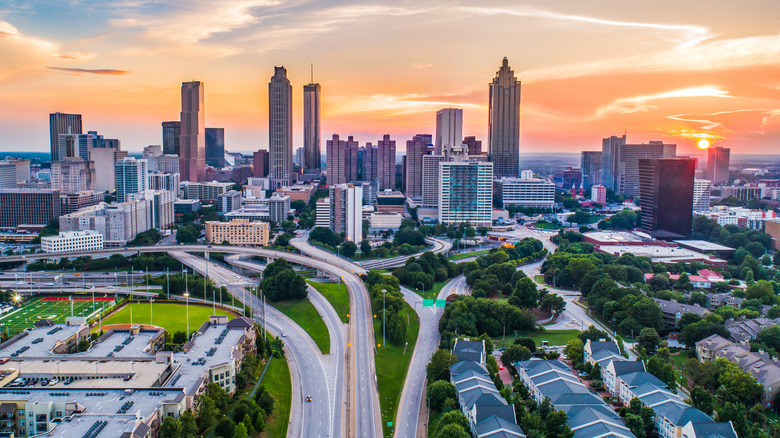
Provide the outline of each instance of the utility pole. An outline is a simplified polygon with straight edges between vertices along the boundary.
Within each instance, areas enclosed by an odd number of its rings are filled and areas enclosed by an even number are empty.
[[[207,295],[207,289],[208,273],[209,257],[209,253],[207,252],[205,253],[206,265],[206,275],[204,279],[204,299],[206,299]],[[216,291],[212,290],[213,310],[213,314],[216,315],[216,305],[215,292]]]
[[[386,300],[385,296],[386,292],[386,288],[382,290],[383,296],[383,347],[386,348],[386,305],[385,307]]]

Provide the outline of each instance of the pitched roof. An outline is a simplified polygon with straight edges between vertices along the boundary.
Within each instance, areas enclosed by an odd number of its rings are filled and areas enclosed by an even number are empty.
[[[692,429],[694,436],[684,435],[685,438],[737,438],[737,435],[731,422],[721,422],[717,423],[713,422],[707,422],[699,423],[694,422],[686,424],[685,429]]]
[[[513,405],[503,404],[476,404],[476,424],[491,417],[498,417],[510,422],[515,423],[515,413]]]
[[[497,416],[491,416],[477,423],[475,429],[478,438],[507,438],[511,437],[516,438],[525,438],[526,436],[520,427],[513,422],[509,421]]]
[[[643,371],[639,371],[641,372],[637,372],[626,374],[621,376],[621,380],[629,387],[635,388],[648,383],[653,384],[659,387],[666,387],[667,385],[662,381],[650,373]]]
[[[660,415],[668,419],[671,423],[677,427],[682,427],[690,422],[701,423],[713,422],[712,419],[701,411],[697,409],[684,404],[671,403],[667,403],[662,405],[657,406],[653,409],[656,415]]]
[[[636,372],[645,371],[645,367],[643,362],[639,360],[633,361],[627,361],[629,360],[620,361],[616,360],[612,362],[611,366],[614,370],[616,376],[620,376],[631,373]]]
[[[608,341],[593,341],[589,340],[587,343],[590,347],[591,356],[592,354],[593,356],[596,352],[605,350],[613,352],[618,355],[620,355],[620,351],[619,348],[615,342],[610,340]]]
[[[698,305],[681,304],[673,300],[664,300],[656,298],[652,298],[659,306],[664,314],[674,314],[681,313],[679,314],[692,313],[702,316],[704,316],[710,313],[710,311]]]
[[[481,364],[478,362],[470,360],[462,360],[450,366],[450,371],[451,375],[455,376],[467,371],[472,370],[478,371],[480,370],[489,375],[488,371],[485,365]]]
[[[457,339],[453,348],[453,353],[457,356],[460,361],[466,361],[471,360],[479,362],[482,360],[482,356],[485,352],[483,341],[469,341]]]

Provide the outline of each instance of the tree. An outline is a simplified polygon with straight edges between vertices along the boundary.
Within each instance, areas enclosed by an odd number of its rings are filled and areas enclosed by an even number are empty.
[[[470,435],[466,432],[462,426],[455,424],[450,424],[440,428],[435,436],[437,438],[470,438]]]
[[[693,406],[703,412],[707,415],[712,415],[713,409],[713,399],[712,395],[709,391],[705,389],[700,386],[695,386],[691,391],[691,401]]]
[[[654,328],[646,327],[641,330],[639,335],[638,342],[645,350],[649,354],[654,354],[661,340],[661,339],[657,332]]]
[[[757,382],[755,378],[751,375],[742,371],[739,367],[724,358],[718,358],[715,362],[717,368],[721,371],[718,379],[719,387],[719,391],[737,399],[743,404],[747,406],[752,406],[761,395],[763,390],[763,386]]]
[[[674,366],[668,361],[663,360],[660,356],[652,356],[647,362],[646,367],[648,372],[667,384],[669,391],[676,392],[677,384],[676,376]]]
[[[502,363],[506,366],[510,366],[517,362],[524,361],[530,359],[532,355],[532,353],[529,349],[524,346],[516,344],[513,344],[506,349],[502,354],[501,359]]]
[[[645,438],[645,427],[644,422],[640,416],[632,413],[627,413],[624,418],[625,424],[637,438]]]
[[[210,428],[214,423],[219,413],[218,409],[217,409],[213,399],[207,395],[203,395],[198,398],[197,421],[198,429],[203,430]]]
[[[294,299],[302,299],[307,297],[307,287],[305,281],[297,274],[286,260],[279,258],[267,265],[263,273],[263,279],[261,283],[261,288],[271,302],[276,301]]]
[[[233,438],[247,438],[248,436],[248,432],[246,427],[243,423],[239,423],[235,428],[233,436]]]
[[[186,333],[183,331],[178,331],[173,334],[172,342],[175,344],[182,344],[186,343],[188,338]]]
[[[602,339],[609,339],[609,335],[605,332],[599,329],[595,325],[591,325],[584,331],[579,334],[578,337],[581,342],[583,346],[589,339],[593,342]]]
[[[470,427],[468,418],[459,410],[455,410],[445,413],[441,416],[437,425],[437,433],[445,427],[451,425],[456,425],[460,427],[463,431],[468,431]]]
[[[582,364],[583,359],[584,355],[584,347],[583,342],[579,339],[571,339],[567,345],[564,349],[564,354],[572,361],[572,365],[576,366]]]
[[[564,299],[559,295],[555,294],[548,294],[544,296],[541,302],[540,307],[547,312],[552,312],[556,315],[560,315],[564,311],[566,307],[566,303]]]
[[[457,362],[457,357],[449,352],[448,350],[438,349],[432,356],[426,368],[427,378],[429,382],[433,382],[439,380],[449,381],[450,375],[449,366]]]
[[[194,438],[197,434],[198,430],[195,417],[191,411],[187,410],[181,414],[179,419],[181,423],[181,436],[185,438]]]
[[[442,408],[446,407],[445,402],[448,400],[454,400],[458,394],[455,387],[451,382],[443,380],[437,380],[427,386],[427,395],[432,409],[442,410]]]
[[[689,348],[695,348],[695,343],[712,335],[717,334],[727,339],[731,336],[728,331],[722,323],[712,322],[704,320],[689,325],[682,330],[678,339]]]
[[[748,286],[745,292],[745,298],[750,299],[758,299],[762,301],[762,304],[769,305],[777,303],[774,288],[772,282],[761,280],[749,286]]]
[[[536,345],[535,341],[531,338],[527,337],[519,337],[514,340],[513,344],[517,345],[521,345],[525,347],[533,354],[536,350]]]
[[[369,256],[371,253],[372,249],[370,243],[368,239],[362,239],[360,247],[361,253],[365,255],[365,256]]]
[[[552,438],[569,438],[573,436],[573,432],[569,428],[566,423],[567,419],[567,414],[561,410],[557,410],[549,413],[544,420],[545,437]]]
[[[182,426],[180,420],[172,417],[165,417],[161,426],[159,434],[160,438],[179,438],[183,436],[182,430]]]
[[[508,301],[509,304],[517,307],[526,308],[531,308],[536,307],[539,296],[538,290],[536,284],[530,278],[526,277],[517,281],[513,292]]]
[[[219,437],[226,438],[230,438],[234,436],[236,425],[232,419],[228,417],[224,417],[223,419],[219,421],[215,429],[215,435]]]
[[[596,363],[592,368],[589,374],[589,378],[592,380],[599,380],[602,378],[601,375],[601,367],[599,363]]]
[[[341,254],[342,254],[347,257],[353,257],[357,250],[357,246],[353,241],[349,240],[348,240],[341,245]]]

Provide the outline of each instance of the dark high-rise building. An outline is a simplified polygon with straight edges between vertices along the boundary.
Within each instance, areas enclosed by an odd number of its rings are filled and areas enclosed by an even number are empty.
[[[181,103],[182,107],[181,115],[180,150],[179,156],[181,181],[205,181],[206,166],[205,161],[205,119],[204,84],[198,80],[191,82],[183,82],[181,89]]]
[[[170,155],[179,155],[180,151],[180,145],[181,123],[180,121],[169,121],[165,122],[162,122],[163,145],[163,154]]]
[[[583,175],[581,169],[569,166],[567,167],[558,169],[553,172],[553,180],[557,189],[562,190],[571,190],[572,188],[579,189],[582,183],[582,177]]]
[[[332,140],[326,141],[326,172],[327,184],[330,186],[347,183],[351,181],[357,180],[358,172],[358,142],[353,139],[350,135],[346,141],[340,139],[338,135],[334,134]]]
[[[21,225],[40,225],[44,226],[52,219],[58,218],[61,214],[60,192],[56,190],[2,189],[0,193],[0,227],[9,228]]]
[[[253,177],[266,178],[269,174],[269,152],[266,150],[259,150],[253,153],[253,161],[252,165],[253,169]]]
[[[377,148],[373,146],[369,141],[364,148],[359,148],[358,163],[360,180],[365,181],[373,182],[377,180]]]
[[[711,180],[712,184],[728,182],[729,178],[730,149],[722,147],[712,147],[708,149],[707,173],[707,177]]]
[[[638,159],[671,158],[676,156],[676,144],[666,144],[661,141],[651,141],[646,144],[625,144],[625,137],[613,137],[603,139],[602,160],[602,175],[601,184],[621,194],[634,197],[639,196]]]
[[[396,153],[396,144],[395,140],[391,140],[389,135],[384,135],[382,140],[378,140],[376,151],[376,178],[379,183],[379,190],[394,189],[395,185],[396,161],[395,157]]]
[[[467,150],[467,155],[480,155],[482,152],[482,140],[477,140],[475,136],[468,136],[463,139],[463,143],[467,145],[468,149]]]
[[[206,164],[216,168],[223,168],[225,165],[224,128],[205,128],[205,156]]]
[[[517,177],[519,166],[519,146],[520,128],[519,119],[520,115],[521,85],[508,65],[508,59],[504,58],[501,66],[489,87],[489,137],[488,142],[490,159],[494,164],[494,174],[495,178],[508,177]]]
[[[304,159],[300,166],[309,171],[319,172],[321,167],[321,107],[320,103],[321,99],[321,88],[319,83],[313,83],[313,78],[311,83],[304,86]]]
[[[405,185],[407,197],[418,198],[422,198],[423,156],[428,154],[433,149],[432,140],[432,136],[428,134],[417,134],[412,139],[407,141],[406,148],[406,181]]]
[[[638,159],[638,165],[641,207],[641,225],[643,230],[660,239],[671,239],[690,238],[692,230],[695,160],[688,158],[662,158],[658,159]]]
[[[583,187],[587,189],[594,185],[601,184],[601,177],[602,155],[602,151],[581,151],[581,166]]]
[[[602,144],[601,182],[606,188],[619,191],[619,183],[618,185],[620,170],[619,157],[620,147],[626,143],[626,134],[621,137],[613,136],[603,139]]]
[[[291,185],[293,180],[292,116],[292,88],[284,67],[275,67],[275,71],[268,84],[269,96],[269,172],[273,189]]]
[[[67,155],[66,151],[61,147],[60,134],[82,134],[82,118],[81,114],[69,114],[57,112],[49,114],[50,134],[50,144],[52,161],[59,161],[64,159]]]

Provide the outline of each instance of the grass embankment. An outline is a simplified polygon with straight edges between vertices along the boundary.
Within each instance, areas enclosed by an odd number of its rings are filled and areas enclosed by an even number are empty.
[[[438,295],[441,290],[446,284],[452,280],[451,278],[441,282],[435,282],[431,289],[424,290],[411,287],[408,288],[412,290],[425,299],[436,299]]]
[[[460,260],[463,259],[478,256],[480,255],[489,253],[490,249],[484,249],[486,250],[482,250],[471,252],[460,253],[449,256],[449,259],[452,261]]]
[[[543,332],[539,331],[519,332],[517,336],[513,334],[503,339],[500,337],[493,338],[494,347],[507,347],[511,345],[517,337],[527,337],[533,339],[537,346],[541,346],[542,342],[546,340],[550,346],[566,345],[572,339],[576,338],[581,332],[580,330],[573,329],[569,330],[548,330]]]
[[[261,384],[264,385],[266,390],[273,396],[275,401],[273,414],[267,420],[265,431],[259,436],[270,438],[286,438],[291,406],[292,393],[291,378],[288,365],[285,358],[276,358],[272,359]]]
[[[185,303],[155,303],[152,312],[151,305],[147,303],[131,303],[124,306],[111,316],[102,321],[102,325],[115,324],[152,324],[166,329],[172,334],[178,331],[187,332],[187,307]],[[212,306],[191,303],[189,305],[189,323],[190,333],[196,330],[214,314]],[[228,315],[232,319],[233,315],[217,307],[216,315]]]
[[[383,431],[383,436],[391,436],[395,427],[387,427],[388,422],[394,423],[403,386],[419,331],[419,322],[416,318],[416,314],[410,306],[405,304],[399,315],[408,322],[406,340],[406,346],[389,344],[377,349],[378,353],[375,357],[375,362]],[[374,332],[377,345],[382,343],[381,322],[377,318],[374,322]]]
[[[316,289],[327,299],[338,315],[343,323],[348,323],[349,305],[349,294],[346,286],[340,285],[336,283],[327,283],[311,281],[307,282]]]
[[[329,332],[321,316],[308,299],[302,299],[300,300],[281,301],[271,304],[277,309],[283,313],[291,319],[310,335],[323,354],[329,354],[330,343]]]

